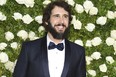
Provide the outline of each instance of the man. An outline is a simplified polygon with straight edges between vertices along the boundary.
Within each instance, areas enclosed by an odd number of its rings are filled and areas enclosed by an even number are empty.
[[[13,77],[86,77],[86,68],[85,57],[85,53],[84,48],[67,40],[66,37],[69,30],[69,26],[72,19],[71,15],[71,11],[70,7],[66,2],[62,1],[55,1],[51,3],[45,8],[43,15],[43,25],[45,28],[47,32],[47,35],[44,37],[37,40],[32,41],[23,43],[21,52],[18,59],[14,72]]]

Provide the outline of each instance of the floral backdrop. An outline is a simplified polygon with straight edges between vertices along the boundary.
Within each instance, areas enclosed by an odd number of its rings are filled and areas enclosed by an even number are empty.
[[[64,0],[69,3],[72,7],[73,15],[72,14],[73,19],[71,23],[71,29],[69,35],[69,40],[78,44],[85,47],[86,53],[87,73],[87,77],[116,77],[116,0]],[[22,42],[27,41],[38,39],[44,35],[45,31],[42,25],[41,26],[42,20],[42,13],[43,9],[45,6],[53,0],[0,0],[0,77],[12,77],[12,75],[15,65],[17,61],[17,58],[20,52]]]

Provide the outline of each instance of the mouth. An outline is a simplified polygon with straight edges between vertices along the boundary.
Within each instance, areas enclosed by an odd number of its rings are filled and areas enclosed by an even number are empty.
[[[66,27],[66,26],[61,25],[58,25],[54,26],[57,31],[61,33],[65,31]]]

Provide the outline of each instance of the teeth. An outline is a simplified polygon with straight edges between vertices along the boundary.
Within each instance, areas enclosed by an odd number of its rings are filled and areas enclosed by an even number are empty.
[[[60,25],[61,26],[55,26],[56,30],[60,31],[64,31],[64,26]]]
[[[62,29],[64,27],[62,26],[58,26],[59,29]]]

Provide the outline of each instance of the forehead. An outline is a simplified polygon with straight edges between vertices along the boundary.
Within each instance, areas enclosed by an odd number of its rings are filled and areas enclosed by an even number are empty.
[[[68,12],[63,8],[58,6],[56,6],[52,9],[51,14],[67,14],[68,16]]]

